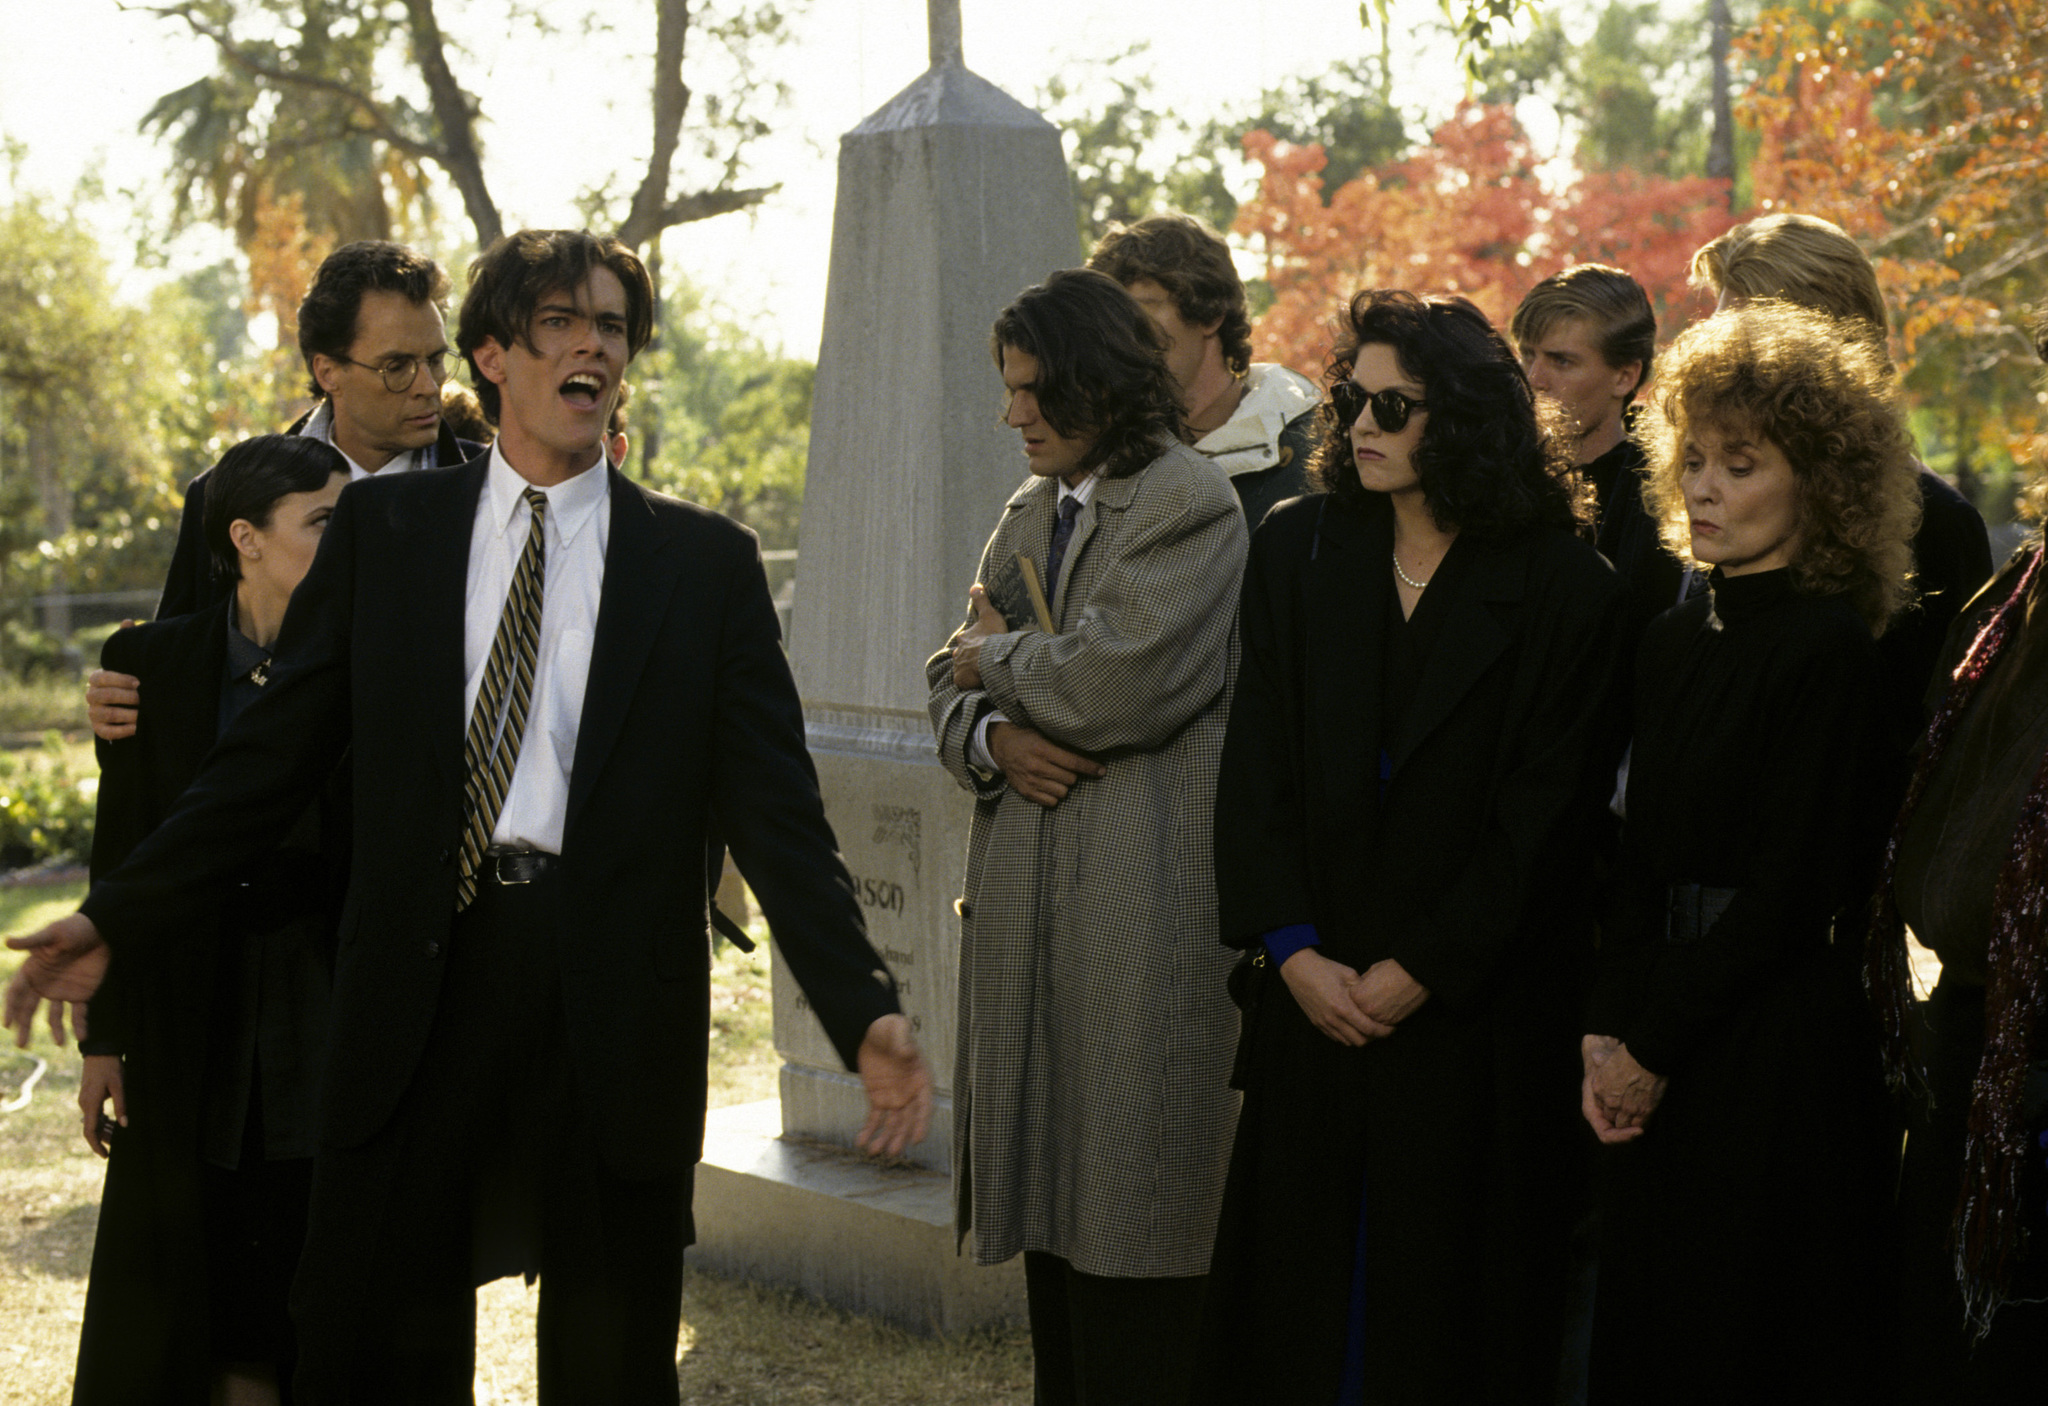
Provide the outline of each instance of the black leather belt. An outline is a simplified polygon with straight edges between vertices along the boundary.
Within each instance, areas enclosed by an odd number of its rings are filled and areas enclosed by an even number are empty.
[[[1738,890],[1698,885],[1673,885],[1667,891],[1667,906],[1664,936],[1667,943],[1684,945],[1696,942],[1714,926],[1736,896]]]
[[[559,855],[534,850],[494,849],[486,852],[479,876],[502,886],[525,885],[554,873],[562,862]]]

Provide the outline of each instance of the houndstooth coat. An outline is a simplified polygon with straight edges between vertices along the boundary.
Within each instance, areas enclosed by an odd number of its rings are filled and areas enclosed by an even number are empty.
[[[976,796],[963,895],[954,1138],[957,1230],[974,1236],[976,1260],[992,1265],[1029,1249],[1057,1254],[1085,1273],[1131,1278],[1207,1273],[1238,1101],[1227,1083],[1239,1022],[1224,985],[1234,955],[1219,944],[1211,843],[1216,779],[1237,653],[1235,615],[1249,534],[1223,471],[1177,442],[1136,475],[1100,481],[1078,519],[1052,606],[1056,637],[1037,630],[1014,561],[1023,550],[1043,574],[1056,514],[1058,482],[1030,479],[1010,500],[983,556],[980,579],[1015,631],[992,638],[981,649],[982,690],[956,690],[946,649],[927,663],[931,713],[941,762]],[[966,757],[977,717],[992,709],[1106,765],[1050,811],[974,771]]]

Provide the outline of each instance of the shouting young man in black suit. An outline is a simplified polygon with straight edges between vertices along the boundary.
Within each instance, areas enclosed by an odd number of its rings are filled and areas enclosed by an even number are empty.
[[[600,438],[624,368],[651,335],[652,291],[642,263],[616,239],[528,230],[495,244],[474,266],[457,343],[502,434],[493,450],[456,469],[373,479],[346,489],[279,636],[271,685],[222,741],[173,816],[70,916],[15,944],[31,951],[7,998],[7,1018],[24,1037],[39,1000],[85,1001],[109,958],[171,940],[194,885],[269,844],[350,746],[355,813],[352,879],[341,928],[310,1232],[293,1301],[300,1337],[299,1401],[468,1402],[473,1374],[473,1276],[478,1266],[536,1265],[540,1273],[539,1370],[544,1401],[673,1402],[682,1248],[691,1241],[690,1176],[701,1151],[708,1003],[706,837],[722,836],[757,894],[795,975],[871,1103],[862,1145],[892,1155],[925,1134],[931,1082],[862,921],[822,809],[754,538],[716,514],[643,491],[606,466]]]

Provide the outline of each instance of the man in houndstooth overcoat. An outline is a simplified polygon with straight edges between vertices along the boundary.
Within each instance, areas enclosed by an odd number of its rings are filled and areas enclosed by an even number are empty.
[[[1238,1022],[1225,988],[1231,955],[1219,945],[1211,845],[1216,775],[1237,654],[1235,612],[1249,535],[1226,475],[1176,439],[1177,395],[1148,318],[1118,285],[1101,275],[1073,269],[1024,292],[998,319],[991,343],[1033,474],[1007,504],[981,562],[969,624],[927,663],[931,713],[941,762],[976,796],[963,895],[954,1145],[958,1226],[985,1265],[1024,1253],[1040,1401],[1178,1402],[1185,1391],[1238,1103],[1227,1082]],[[1025,577],[1036,575],[1054,630],[1044,630]]]

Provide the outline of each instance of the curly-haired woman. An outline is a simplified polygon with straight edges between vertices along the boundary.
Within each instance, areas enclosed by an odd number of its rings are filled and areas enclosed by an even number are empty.
[[[1578,876],[1619,752],[1611,715],[1622,597],[1617,578],[1582,536],[1592,497],[1544,426],[1516,356],[1466,300],[1367,290],[1350,301],[1330,366],[1325,440],[1311,471],[1322,491],[1275,507],[1254,536],[1239,618],[1244,652],[1219,778],[1215,859],[1224,940],[1251,953],[1239,1076],[1245,1095],[1211,1277],[1202,1400],[1322,1405],[1367,1399],[1413,1403],[1548,1402],[1557,1365],[1564,1246],[1573,1204],[1576,973],[1586,933]]]
[[[1597,1402],[1862,1401],[1876,1399],[1882,1316],[1886,1120],[1874,1049],[1854,988],[1862,908],[1900,781],[1875,639],[1911,600],[1911,539],[1919,514],[1914,462],[1889,379],[1870,348],[1825,314],[1769,301],[1722,313],[1682,334],[1662,362],[1646,494],[1673,547],[1710,572],[1711,591],[1663,615],[1645,635],[1637,663],[1623,849],[1584,1049],[1583,1111],[1608,1153],[1590,1398]]]

